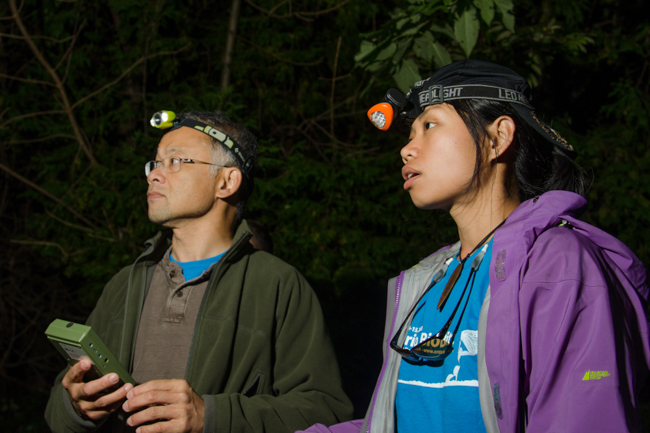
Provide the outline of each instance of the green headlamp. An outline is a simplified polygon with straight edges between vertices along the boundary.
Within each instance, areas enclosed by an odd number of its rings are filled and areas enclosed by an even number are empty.
[[[173,122],[176,117],[175,112],[164,110],[154,113],[150,121],[151,126],[160,129],[167,129],[173,126]]]

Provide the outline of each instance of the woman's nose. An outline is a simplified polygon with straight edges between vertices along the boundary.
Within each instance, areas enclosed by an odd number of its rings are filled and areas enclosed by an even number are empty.
[[[417,140],[413,139],[409,139],[408,143],[401,149],[400,154],[402,158],[403,163],[405,164],[411,159],[417,156],[418,152]]]

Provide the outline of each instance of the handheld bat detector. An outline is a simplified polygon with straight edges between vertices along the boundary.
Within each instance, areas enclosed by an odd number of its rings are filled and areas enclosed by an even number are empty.
[[[407,104],[407,100],[403,93],[397,89],[391,88],[387,92],[381,102],[373,106],[367,113],[369,119],[374,126],[383,131],[388,130]]]
[[[110,373],[117,373],[121,381],[114,389],[122,383],[136,384],[130,375],[90,326],[62,320],[57,318],[46,329],[45,334],[60,354],[68,361],[69,365],[73,366],[82,359],[88,359],[92,364],[92,368],[84,376],[84,381],[93,380]]]

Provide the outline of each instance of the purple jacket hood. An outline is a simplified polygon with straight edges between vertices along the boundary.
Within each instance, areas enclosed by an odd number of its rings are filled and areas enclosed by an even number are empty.
[[[490,270],[490,305],[487,320],[485,355],[500,432],[518,432],[522,424],[528,424],[528,431],[584,431],[585,426],[557,425],[550,421],[536,422],[542,419],[564,419],[563,410],[571,420],[572,409],[578,409],[584,396],[578,387],[588,383],[581,380],[593,370],[610,374],[616,369],[616,356],[594,356],[589,350],[572,352],[576,341],[588,342],[602,332],[604,350],[615,351],[606,346],[608,336],[617,341],[613,331],[616,322],[606,323],[612,306],[606,292],[615,292],[611,297],[620,300],[622,316],[638,330],[623,347],[632,365],[619,380],[625,382],[632,396],[642,386],[650,360],[650,340],[646,310],[648,291],[645,268],[642,263],[626,245],[607,233],[578,219],[586,207],[587,201],[577,194],[561,191],[552,191],[523,203],[512,212],[504,226],[495,232]],[[606,412],[608,404],[624,404],[619,401],[606,402],[601,399],[593,405],[602,405]],[[591,431],[619,431],[613,424],[614,430],[605,425]],[[527,409],[521,407],[521,393],[526,396]],[[589,364],[595,358],[601,358],[602,364]],[[584,389],[584,395],[593,395],[594,390]],[[547,329],[547,335],[540,335],[539,329]],[[553,381],[544,382],[544,376],[553,377]],[[541,347],[548,352],[537,354]],[[612,391],[613,399],[619,394]],[[521,381],[511,379],[520,377]]]

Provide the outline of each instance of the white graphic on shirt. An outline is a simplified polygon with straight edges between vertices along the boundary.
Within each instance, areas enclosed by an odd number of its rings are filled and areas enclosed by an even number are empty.
[[[461,368],[460,361],[463,356],[477,356],[478,350],[478,330],[463,330],[461,333],[457,359],[458,365],[455,366],[453,370],[453,374],[449,374],[444,382],[440,383],[428,383],[420,381],[415,381],[398,380],[399,383],[431,388],[442,388],[450,386],[478,387],[478,380],[458,380],[459,373]]]

